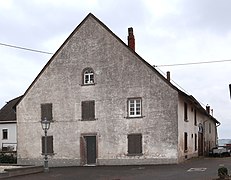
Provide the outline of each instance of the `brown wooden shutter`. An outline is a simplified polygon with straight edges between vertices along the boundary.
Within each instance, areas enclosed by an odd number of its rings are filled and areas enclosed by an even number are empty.
[[[83,136],[81,136],[80,139],[80,159],[81,165],[84,165],[86,162],[86,147],[85,140]]]
[[[95,101],[83,101],[82,104],[82,120],[94,120],[95,118]]]
[[[128,135],[128,154],[141,154],[142,152],[142,135],[140,134],[130,134],[132,135]]]
[[[53,148],[53,136],[47,136],[47,153],[49,154],[53,154],[54,153]],[[42,139],[42,154],[46,153],[45,152],[45,136],[43,136]]]
[[[141,152],[142,154],[142,135],[140,134],[141,135],[136,135],[136,141],[135,139],[136,145],[135,143],[136,149],[136,153],[140,154]]]
[[[52,104],[51,103],[47,103],[45,104],[41,104],[41,119],[44,120],[46,116],[47,120],[51,121],[52,119]]]
[[[188,135],[186,131],[184,134],[184,150],[187,151],[188,149]]]
[[[188,120],[188,111],[187,113],[188,109],[187,103],[184,103],[184,120]]]
[[[134,147],[134,138],[133,137],[135,136],[131,135],[128,135],[128,154],[134,154],[134,150],[135,152]]]

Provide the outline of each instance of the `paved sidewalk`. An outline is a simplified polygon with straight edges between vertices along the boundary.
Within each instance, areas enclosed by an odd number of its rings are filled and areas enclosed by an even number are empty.
[[[87,167],[70,167],[54,168],[50,168],[50,173],[42,173],[34,174],[23,176],[8,178],[10,180],[72,180],[212,180],[218,178],[217,173],[218,168],[222,165],[228,168],[230,174],[231,166],[231,157],[224,158],[200,158],[192,159],[180,164],[176,165],[163,165],[141,166],[109,166]]]

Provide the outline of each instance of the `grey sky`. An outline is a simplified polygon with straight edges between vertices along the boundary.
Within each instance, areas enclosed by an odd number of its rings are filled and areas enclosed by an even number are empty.
[[[231,5],[230,0],[150,0],[87,0],[83,1],[79,0],[71,0],[67,1],[61,0],[0,0],[0,20],[1,24],[0,33],[0,43],[10,44],[54,53],[79,23],[91,12],[113,31],[113,32],[127,44],[127,27],[133,27],[136,41],[136,52],[148,62],[153,65],[170,64],[231,59],[231,25],[230,21],[231,13],[230,9]],[[204,105],[209,104],[214,111],[214,115],[222,124],[219,128],[219,138],[231,138],[231,122],[230,117],[231,101],[229,95],[228,85],[231,81],[230,75],[231,69],[231,62],[218,63],[184,66],[158,67],[162,72],[171,71],[171,76],[173,80],[191,94]],[[0,46],[0,103],[1,107],[9,100],[23,94],[28,87],[52,55],[36,53]]]

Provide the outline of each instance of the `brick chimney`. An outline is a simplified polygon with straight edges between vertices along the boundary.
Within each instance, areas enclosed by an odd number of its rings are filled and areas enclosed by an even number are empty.
[[[129,28],[128,29],[128,46],[135,51],[135,39],[133,33],[133,28],[131,27]]]
[[[210,113],[210,106],[206,105],[206,110],[209,115]]]
[[[170,83],[170,78],[171,80],[170,75],[170,71],[167,71],[167,79]]]

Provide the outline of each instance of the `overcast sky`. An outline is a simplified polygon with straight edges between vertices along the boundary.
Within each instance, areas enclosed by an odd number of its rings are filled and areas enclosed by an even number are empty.
[[[83,0],[0,0],[0,43],[14,45],[54,53],[61,45],[79,23],[91,12],[115,33],[120,38],[127,44],[127,27],[133,27],[136,41],[136,52],[148,62],[152,65],[167,65],[197,62],[212,61],[231,60],[231,25],[230,21],[231,13],[230,9],[231,5],[231,0]],[[189,94],[193,95],[202,105],[210,105],[214,112],[214,116],[221,124],[218,129],[219,138],[231,138],[231,103],[228,86],[231,82],[231,61],[217,63],[177,66],[160,66],[156,68],[162,72],[170,71],[172,80],[182,87]],[[33,52],[11,48],[0,45],[0,106],[2,107],[8,101],[23,94],[28,87],[52,55]]]

